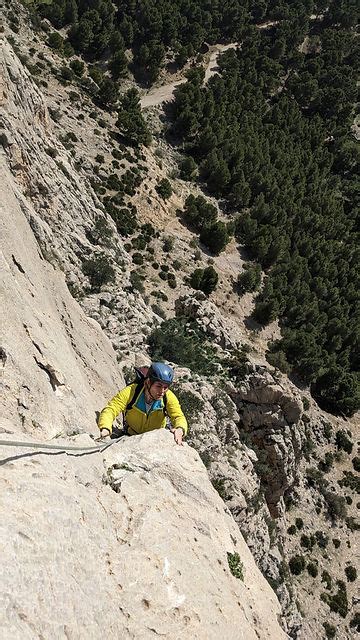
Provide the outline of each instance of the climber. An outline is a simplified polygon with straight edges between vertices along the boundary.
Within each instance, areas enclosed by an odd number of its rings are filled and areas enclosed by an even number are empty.
[[[128,435],[142,434],[146,432],[161,428],[165,428],[167,423],[165,416],[169,416],[172,426],[170,430],[173,434],[176,443],[180,446],[187,431],[187,422],[176,396],[169,388],[174,378],[174,371],[170,366],[160,362],[153,362],[149,368],[135,381],[118,392],[101,412],[98,423],[101,437],[111,436],[113,420],[122,412],[124,421],[124,433]]]

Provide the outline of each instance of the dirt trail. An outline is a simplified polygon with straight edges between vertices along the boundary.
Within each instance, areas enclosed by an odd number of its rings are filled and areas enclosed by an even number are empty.
[[[152,89],[145,95],[141,99],[141,107],[144,108],[154,106],[158,106],[164,102],[169,101],[173,98],[174,91],[176,87],[186,81],[184,78],[165,85]],[[237,43],[230,43],[232,44],[222,45],[221,44],[210,47],[210,57],[205,70],[205,74],[204,83],[208,82],[209,78],[218,71],[217,62],[218,55],[231,48],[236,48]]]

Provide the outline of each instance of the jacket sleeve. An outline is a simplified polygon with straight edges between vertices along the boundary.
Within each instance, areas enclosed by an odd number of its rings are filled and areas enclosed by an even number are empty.
[[[188,426],[187,421],[183,413],[179,402],[177,398],[174,393],[170,390],[167,391],[167,396],[166,411],[171,421],[173,428],[182,428],[184,431],[185,436],[188,430]]]
[[[135,390],[136,385],[132,384],[119,391],[117,395],[115,395],[101,412],[99,417],[98,424],[99,429],[107,428],[111,433],[113,421],[119,414],[124,412],[131,399],[133,394]]]

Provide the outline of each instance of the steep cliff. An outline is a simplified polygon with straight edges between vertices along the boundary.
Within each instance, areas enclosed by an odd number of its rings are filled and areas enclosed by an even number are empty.
[[[46,135],[46,109],[34,106],[35,88],[24,107],[21,83],[27,76],[18,65],[6,64],[7,78],[2,94],[3,120],[0,185],[1,217],[1,367],[0,430],[2,439],[29,441],[29,451],[2,446],[0,459],[2,491],[1,515],[2,576],[0,634],[5,638],[144,638],[156,637],[193,638],[286,638],[277,620],[280,610],[277,598],[258,569],[234,520],[212,486],[198,454],[187,445],[178,448],[168,432],[153,433],[137,438],[125,439],[102,454],[67,454],[30,449],[33,441],[89,446],[93,443],[88,434],[96,432],[95,418],[106,397],[123,382],[111,344],[96,321],[87,318],[67,289],[64,274],[57,265],[67,262],[74,243],[69,239],[75,232],[71,211],[64,212],[67,221],[51,219],[50,211],[42,219],[22,190],[30,188],[39,170],[38,180],[48,178],[56,199],[66,186],[48,165],[41,171],[44,159],[37,136]],[[86,190],[75,182],[70,197],[75,212],[86,203]],[[14,91],[18,91],[20,121],[12,111]],[[44,256],[45,246],[53,257],[54,267]],[[6,51],[7,62],[16,61],[11,52]],[[49,225],[59,226],[56,234]]]

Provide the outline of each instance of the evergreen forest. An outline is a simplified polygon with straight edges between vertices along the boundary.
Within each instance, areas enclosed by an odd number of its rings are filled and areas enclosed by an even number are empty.
[[[208,44],[238,42],[237,48],[227,50],[219,61],[220,72],[204,84],[204,69],[195,63],[187,73],[187,81],[178,87],[168,111],[170,141],[182,151],[182,177],[197,175],[207,193],[219,199],[229,224],[212,221],[212,234],[202,220],[203,203],[187,202],[185,216],[204,237],[213,237],[215,223],[223,237],[213,252],[220,251],[233,232],[249,257],[246,271],[242,276],[238,293],[259,288],[253,318],[261,327],[278,318],[283,337],[269,346],[268,361],[283,371],[297,375],[310,386],[313,395],[323,408],[349,416],[360,408],[359,205],[359,144],[353,130],[356,114],[359,43],[356,33],[358,6],[356,0],[201,0],[114,0],[57,0],[37,6],[40,15],[48,18],[56,28],[67,27],[67,40],[72,49],[92,64],[101,61],[115,86],[129,67],[137,80],[150,87],[172,54],[173,63],[181,67],[189,59],[195,60]],[[131,63],[125,52],[132,50]],[[261,284],[260,269],[266,274]]]

